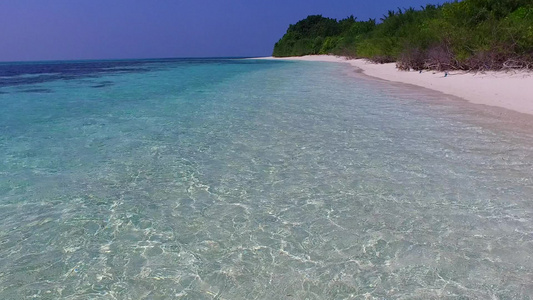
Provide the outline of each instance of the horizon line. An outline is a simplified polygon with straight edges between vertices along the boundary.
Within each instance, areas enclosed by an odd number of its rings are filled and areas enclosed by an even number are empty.
[[[164,57],[142,58],[112,58],[90,59],[67,59],[33,60],[22,60],[4,61],[0,60],[0,64],[10,64],[33,63],[46,63],[69,62],[83,62],[106,61],[131,61],[136,60],[140,61],[145,60],[145,61],[166,60],[191,59],[241,59],[263,57],[265,56],[257,55],[259,56],[210,56],[202,57],[198,56],[186,57]]]

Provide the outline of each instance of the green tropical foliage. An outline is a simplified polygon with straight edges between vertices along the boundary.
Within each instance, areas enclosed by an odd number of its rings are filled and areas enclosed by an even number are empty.
[[[373,19],[366,21],[359,21],[353,16],[339,21],[317,15],[308,17],[289,27],[286,33],[274,47],[273,56],[297,56],[313,54],[330,54],[366,58],[379,63],[396,62],[399,69],[436,69],[440,70],[461,69],[489,70],[507,68],[533,68],[533,0],[462,0],[443,4],[439,6],[429,5],[418,9],[412,8],[389,10],[380,20],[379,24]]]

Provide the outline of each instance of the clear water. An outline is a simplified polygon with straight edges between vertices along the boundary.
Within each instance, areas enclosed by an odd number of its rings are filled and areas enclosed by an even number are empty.
[[[533,125],[530,118],[502,110],[474,106],[444,95],[369,79],[354,73],[344,65],[243,60],[165,60],[159,61],[84,62],[0,65],[0,299],[529,299],[533,298]]]

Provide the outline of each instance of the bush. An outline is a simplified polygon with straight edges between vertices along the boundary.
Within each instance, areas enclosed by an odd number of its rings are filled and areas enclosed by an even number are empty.
[[[451,69],[480,70],[510,68],[531,68],[533,64],[533,3],[529,0],[464,0],[445,4],[441,6],[428,5],[418,10],[413,8],[392,10],[382,17],[379,25],[372,19],[362,22],[351,16],[345,19],[338,21],[317,15],[308,17],[289,27],[286,33],[274,47],[273,56],[284,56],[314,54],[331,54],[365,58],[381,63],[396,61],[398,68],[403,70],[416,69],[427,69],[446,70]]]

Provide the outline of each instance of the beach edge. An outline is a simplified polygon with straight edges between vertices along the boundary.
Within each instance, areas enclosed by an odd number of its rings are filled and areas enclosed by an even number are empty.
[[[259,57],[254,59],[305,61],[340,63],[346,63],[358,69],[365,75],[389,81],[413,85],[433,90],[464,99],[469,102],[479,104],[503,108],[526,114],[533,115],[533,72],[529,72],[520,70],[504,71],[471,72],[459,71],[440,72],[431,70],[423,71],[401,71],[397,69],[395,63],[376,64],[363,59],[351,59],[330,55],[310,55],[298,57]]]

